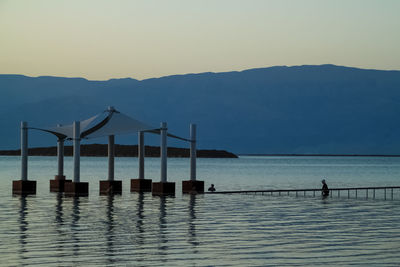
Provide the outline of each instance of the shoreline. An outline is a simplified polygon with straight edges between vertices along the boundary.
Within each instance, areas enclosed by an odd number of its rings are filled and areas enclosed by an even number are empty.
[[[81,145],[80,150],[80,155],[83,157],[87,156],[92,157],[108,157],[108,144],[89,144],[87,145]],[[197,151],[197,158],[238,158],[238,156],[230,152],[223,150],[206,150],[202,149]],[[123,145],[115,144],[115,157],[138,157],[138,149],[137,145]],[[52,146],[50,147],[44,147],[28,148],[28,156],[57,156],[57,146]],[[190,158],[190,150],[186,148],[168,147],[168,157],[175,158]],[[145,157],[160,157],[160,147],[154,146],[145,146]],[[15,150],[0,150],[0,156],[20,156],[20,149]],[[72,156],[72,146],[64,146],[64,156]]]

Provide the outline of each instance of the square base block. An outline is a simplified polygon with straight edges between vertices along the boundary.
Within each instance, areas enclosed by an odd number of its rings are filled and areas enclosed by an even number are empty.
[[[65,180],[66,178],[66,176],[64,175],[55,175],[55,180]]]
[[[155,182],[157,183],[152,183],[152,194],[155,195],[175,195],[175,183],[173,182]]]
[[[25,181],[21,180],[14,180],[13,182],[12,193],[15,194],[21,195],[36,194],[36,181],[28,180]]]
[[[64,175],[64,179],[57,179],[57,175],[55,180],[50,180],[50,192],[64,192],[65,190],[65,183],[70,182],[72,182],[72,180],[65,180],[65,176]]]
[[[108,181],[110,180],[102,180],[104,181],[99,181],[100,187],[100,195],[118,194],[122,194],[122,181],[118,180]]]
[[[131,179],[131,187],[130,191],[133,192],[151,192],[152,190],[152,180],[150,179]]]
[[[192,181],[193,180],[188,180],[186,181],[182,181],[182,193],[204,193],[204,181],[200,181],[196,180]]]
[[[66,196],[88,196],[88,192],[89,184],[86,182],[66,182],[64,185],[64,191]]]

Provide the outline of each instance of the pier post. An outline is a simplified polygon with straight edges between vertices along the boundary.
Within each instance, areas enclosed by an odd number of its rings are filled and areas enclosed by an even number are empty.
[[[28,134],[27,130],[28,132],[27,126],[28,128],[27,122],[21,122],[21,180],[23,181],[27,181],[28,179]]]
[[[196,143],[197,142],[196,137],[196,124],[190,124],[190,180],[182,181],[182,193],[203,193],[204,191],[204,181],[200,181],[196,180],[196,160],[197,156]]]
[[[163,121],[160,125],[160,136],[161,134],[160,141],[160,149],[161,169],[161,173],[160,182],[158,183],[153,183],[152,186],[152,191],[153,195],[175,195],[175,183],[173,182],[167,182],[167,123]]]
[[[108,178],[109,179],[98,182],[100,183],[100,195],[115,194],[121,194],[122,192],[122,181],[118,181],[114,180],[115,152],[115,137],[114,135],[110,135],[109,137],[108,135]]]
[[[88,183],[86,182],[80,182],[80,122],[78,121],[74,121],[73,126],[73,162],[74,166],[73,177],[73,182],[66,182],[64,187],[65,193],[66,195],[71,196],[87,196],[88,194]]]
[[[110,135],[109,137],[108,135],[108,181],[113,181],[114,179],[114,172],[115,154],[115,137],[114,135]]]
[[[194,124],[190,124],[190,141],[191,139],[190,146],[190,179],[191,181],[195,181],[196,179],[196,138],[196,125]]]
[[[160,150],[161,168],[161,182],[167,182],[167,124],[164,122],[165,123],[161,123],[161,139]]]
[[[57,143],[57,153],[58,171],[56,176],[55,174],[55,178],[54,180],[50,180],[50,192],[64,192],[65,184],[67,182],[73,182],[70,180],[66,180],[66,178],[64,174],[64,143],[65,139],[63,138],[58,138]]]
[[[144,179],[144,156],[145,151],[144,142],[144,134],[143,132],[139,132],[138,135],[138,154],[139,172],[139,179]]]
[[[64,139],[60,138],[58,138],[57,143],[57,150],[58,168],[58,173],[57,175],[59,179],[65,179],[64,172],[64,161],[63,163],[64,157]]]
[[[139,171],[139,175],[138,179],[131,179],[131,192],[151,192],[152,190],[152,180],[150,179],[144,179],[144,171],[145,173],[144,164],[145,151],[144,138],[144,132],[140,131],[142,132],[138,132],[138,159]]]
[[[80,182],[80,122],[78,121],[74,121],[73,126],[73,162],[74,166],[73,175],[73,182],[77,183]]]
[[[21,138],[21,180],[14,180],[12,186],[12,194],[24,195],[31,194],[36,194],[36,181],[28,180],[28,126],[27,122],[21,122],[20,130]]]

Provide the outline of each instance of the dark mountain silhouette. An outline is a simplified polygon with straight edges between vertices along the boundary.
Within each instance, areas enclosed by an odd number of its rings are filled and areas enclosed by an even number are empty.
[[[114,79],[106,81],[90,81],[80,78],[39,77],[35,78],[18,75],[0,75],[0,120],[2,124],[0,135],[0,149],[15,149],[19,147],[19,121],[26,120],[30,125],[41,126],[53,125],[59,123],[70,123],[74,120],[88,117],[102,111],[110,104],[119,110],[140,120],[157,125],[162,121],[168,121],[169,129],[175,134],[187,137],[190,121],[198,124],[199,148],[225,149],[238,153],[307,153],[348,154],[400,154],[400,126],[399,122],[400,106],[400,71],[369,70],[329,65],[315,66],[275,67],[247,70],[239,72],[189,74],[170,76],[139,81],[132,79]],[[30,142],[32,146],[54,146],[55,138],[42,133],[30,131]],[[135,144],[137,138],[133,136],[122,136],[117,138],[118,143]],[[158,137],[148,137],[152,145],[158,145]],[[105,138],[93,140],[107,142]],[[182,147],[187,144],[176,143]]]

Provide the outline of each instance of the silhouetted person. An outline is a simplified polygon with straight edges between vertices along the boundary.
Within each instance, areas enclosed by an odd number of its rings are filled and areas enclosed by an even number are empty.
[[[324,179],[321,181],[323,185],[322,188],[322,196],[329,196],[329,190],[327,185],[325,179]]]
[[[214,184],[210,184],[212,185],[208,188],[208,191],[213,192],[217,191],[216,190],[214,186]]]

